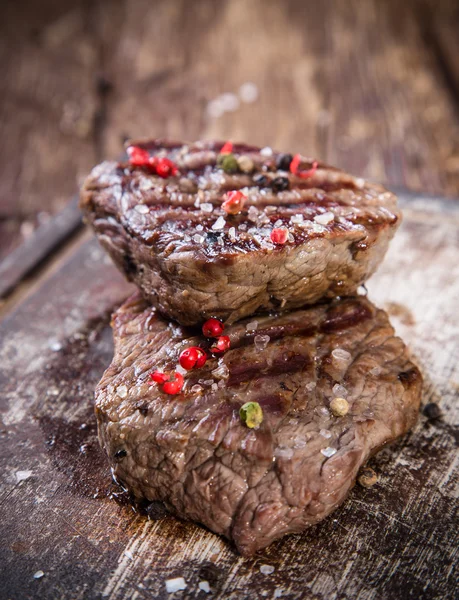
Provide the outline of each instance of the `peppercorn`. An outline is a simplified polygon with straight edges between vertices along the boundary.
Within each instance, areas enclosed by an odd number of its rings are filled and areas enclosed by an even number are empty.
[[[379,480],[379,476],[372,468],[366,467],[361,470],[358,478],[358,482],[361,486],[366,488],[370,488],[376,484]]]
[[[330,404],[330,409],[334,416],[339,417],[344,416],[348,413],[349,409],[349,404],[346,399],[339,397],[334,397]]]
[[[252,172],[254,168],[254,164],[253,160],[249,157],[245,155],[241,155],[237,160],[238,165],[240,170],[244,173],[250,173]]]
[[[260,188],[264,188],[269,187],[269,178],[264,175],[260,173],[254,176],[253,179],[254,184],[260,187]]]
[[[263,412],[261,407],[258,402],[247,402],[241,407],[239,412],[241,420],[245,423],[248,428],[258,428],[263,420]]]
[[[224,329],[224,324],[216,318],[210,318],[203,324],[202,331],[204,336],[208,338],[218,337],[223,333]]]
[[[286,177],[276,177],[271,181],[271,185],[272,189],[276,192],[287,190],[289,187],[289,179]]]
[[[224,172],[229,174],[237,172],[239,168],[237,160],[233,154],[220,154],[217,161],[218,166],[222,168]]]
[[[126,450],[122,449],[121,449],[117,451],[114,456],[115,460],[120,460],[125,457],[127,456],[127,454]]]
[[[229,214],[238,214],[242,211],[246,198],[244,194],[238,190],[226,192],[222,206],[224,211]]]
[[[278,155],[276,159],[276,165],[277,169],[285,171],[289,171],[291,162],[292,162],[293,158],[292,154],[287,153],[283,153],[283,154]]]
[[[230,348],[230,340],[229,336],[219,336],[216,341],[215,345],[210,348],[210,351],[215,354],[219,354],[224,352]]]
[[[184,349],[181,353],[179,358],[179,362],[182,368],[189,370],[196,368],[201,368],[205,363],[207,359],[205,352],[199,347],[195,346]]]
[[[271,241],[275,244],[281,245],[286,243],[288,239],[288,230],[284,228],[274,228],[271,232],[270,237]]]
[[[440,408],[437,403],[431,402],[433,403],[428,403],[423,409],[423,414],[430,420],[434,420],[438,419],[442,416],[442,412]]]

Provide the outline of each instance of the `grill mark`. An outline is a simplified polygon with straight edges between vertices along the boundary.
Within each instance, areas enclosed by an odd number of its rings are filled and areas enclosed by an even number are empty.
[[[320,327],[320,332],[328,333],[354,326],[368,319],[372,318],[373,314],[369,307],[355,301],[353,302],[346,302],[340,305],[332,307],[327,311],[327,317]]]
[[[230,372],[226,387],[233,387],[262,376],[269,377],[302,371],[311,364],[311,360],[309,356],[291,351],[282,351],[275,355],[271,365],[266,360],[255,364],[245,363],[229,366]]]

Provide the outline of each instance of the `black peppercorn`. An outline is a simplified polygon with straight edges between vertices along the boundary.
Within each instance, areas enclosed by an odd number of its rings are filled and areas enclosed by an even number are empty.
[[[261,188],[268,187],[269,187],[269,178],[264,175],[260,173],[256,175],[253,178],[254,183]]]
[[[290,165],[293,159],[292,155],[287,153],[287,154],[283,153],[283,154],[278,155],[276,159],[276,168],[280,170],[287,171],[289,171],[290,167]]]
[[[439,419],[442,415],[442,413],[440,407],[435,403],[428,403],[424,408],[423,410],[423,414],[430,420],[434,420]]]
[[[289,179],[286,177],[277,177],[272,180],[271,185],[272,189],[276,192],[287,190],[289,187]]]

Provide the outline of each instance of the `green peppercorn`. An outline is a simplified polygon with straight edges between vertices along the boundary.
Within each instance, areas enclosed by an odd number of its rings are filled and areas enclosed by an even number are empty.
[[[234,154],[220,154],[217,160],[217,164],[227,173],[236,173],[239,169],[238,163],[236,158],[235,158]]]
[[[261,407],[258,402],[247,402],[241,407],[239,412],[241,420],[245,423],[248,428],[258,428],[263,420],[263,412]]]

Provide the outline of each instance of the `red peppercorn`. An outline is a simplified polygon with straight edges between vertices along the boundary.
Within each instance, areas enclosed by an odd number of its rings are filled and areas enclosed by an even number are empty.
[[[245,203],[246,197],[242,192],[237,190],[227,192],[224,197],[225,199],[222,205],[223,210],[229,214],[237,214],[241,212]]]
[[[206,363],[207,359],[205,352],[199,347],[195,346],[186,349],[182,351],[179,358],[179,362],[182,367],[187,370],[190,370],[194,368],[200,368]]]
[[[270,236],[271,240],[274,244],[285,244],[288,238],[288,230],[284,228],[274,228],[271,232]]]
[[[127,149],[127,153],[129,158],[129,162],[134,166],[150,166],[150,157],[148,151],[137,146],[129,146]]]
[[[302,158],[300,154],[296,154],[292,160],[290,164],[290,171],[294,174],[301,178],[305,179],[309,178],[314,175],[317,169],[318,165],[317,161],[313,161],[311,169],[300,171],[298,166],[301,164]]]
[[[227,141],[222,147],[220,151],[220,154],[228,154],[232,153],[233,149],[233,143],[229,141]]]
[[[167,158],[159,158],[156,162],[156,172],[161,178],[166,178],[170,176],[174,176],[177,174],[178,170],[176,166],[172,161]]]
[[[218,337],[215,345],[210,348],[211,352],[215,354],[223,353],[224,352],[230,348],[230,340],[229,336],[221,336],[219,337]]]
[[[180,392],[182,388],[184,383],[184,379],[181,374],[176,372],[172,372],[170,376],[174,379],[170,379],[164,383],[162,387],[162,391],[170,395],[174,395]]]
[[[150,376],[153,381],[153,382],[157,383],[162,384],[167,380],[168,376],[164,373],[159,371],[156,371],[152,373],[151,372]]]
[[[208,338],[218,337],[224,330],[224,324],[216,318],[210,318],[203,324],[202,331],[204,336]]]

